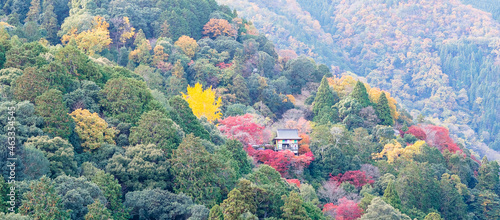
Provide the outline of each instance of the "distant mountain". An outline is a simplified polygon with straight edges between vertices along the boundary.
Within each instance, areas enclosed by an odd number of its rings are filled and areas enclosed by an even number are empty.
[[[298,54],[310,55],[318,61],[332,66],[337,72],[352,71],[372,85],[388,91],[396,97],[411,113],[415,118],[422,113],[428,121],[448,127],[458,142],[483,154],[495,154],[495,158],[500,159],[499,154],[488,149],[500,150],[500,96],[500,26],[498,19],[500,4],[496,1],[466,1],[462,2],[451,0],[434,1],[388,0],[369,1],[353,0],[288,0],[284,1],[238,0],[218,0],[219,3],[228,5],[237,10],[240,16],[251,19],[259,30],[267,35],[282,50],[292,49]],[[488,13],[478,9],[486,9]]]

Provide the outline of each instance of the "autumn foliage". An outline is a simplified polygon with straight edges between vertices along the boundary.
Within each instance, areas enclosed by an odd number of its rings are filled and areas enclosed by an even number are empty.
[[[351,220],[358,219],[362,214],[363,210],[359,207],[357,203],[344,197],[339,200],[338,205],[332,204],[334,203],[329,203],[325,204],[323,210],[323,214],[331,216],[336,218],[334,219],[340,220],[338,219],[345,220]]]
[[[205,24],[203,28],[203,34],[210,37],[211,38],[215,38],[219,36],[228,36],[232,37],[236,36],[237,32],[232,28],[230,23],[227,20],[223,19],[216,19],[212,18],[214,19],[210,19],[210,21]]]
[[[249,145],[259,145],[265,143],[269,141],[271,135],[269,130],[265,129],[265,127],[253,122],[253,115],[249,114],[246,114],[242,116],[230,116],[219,122],[219,130],[227,137],[232,139],[236,139],[243,143],[245,146]]]
[[[76,40],[75,41],[79,49],[83,50],[87,54],[91,56],[97,52],[101,52],[105,48],[109,46],[112,42],[108,28],[110,24],[106,22],[104,18],[99,16],[95,16],[92,22],[92,30],[84,31],[78,34],[76,28],[71,29],[69,33],[63,36],[61,40],[63,44],[66,44],[72,40]]]
[[[340,173],[336,176],[331,176],[330,182],[331,181],[335,181],[339,183],[348,182],[355,186],[355,187],[359,189],[363,186],[367,184],[373,184],[375,181],[370,178],[372,177],[367,177],[365,172],[363,171],[358,170],[354,171],[348,171],[344,173],[345,174]]]
[[[307,168],[314,159],[312,152],[309,152],[303,155],[295,156],[294,153],[288,150],[283,151],[265,150],[256,150],[251,147],[246,148],[247,153],[251,156],[258,162],[263,163],[272,167],[276,169],[284,177],[291,167],[293,171],[301,172],[305,168]]]
[[[417,138],[421,140],[426,140],[426,134],[423,129],[417,126],[412,126],[407,129],[409,130],[404,133],[407,134],[411,134],[415,136]]]
[[[456,144],[451,138],[449,135],[449,130],[443,127],[432,125],[427,125],[422,127],[426,134],[426,142],[431,146],[437,147],[440,151],[442,151],[446,149],[453,153],[457,151],[461,151],[459,147]]]
[[[206,117],[209,123],[221,118],[222,114],[220,111],[221,102],[222,102],[221,98],[216,99],[215,95],[215,91],[213,91],[211,87],[205,90],[202,89],[202,85],[200,83],[196,83],[194,87],[188,86],[187,90],[187,94],[182,93],[183,98],[189,103],[189,106],[192,110],[194,115],[199,118],[203,116]]]
[[[300,187],[300,180],[296,179],[286,179],[286,181],[290,184],[295,184],[299,189]]]

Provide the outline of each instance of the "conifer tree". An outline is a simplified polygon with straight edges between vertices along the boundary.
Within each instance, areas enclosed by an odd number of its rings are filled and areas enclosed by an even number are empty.
[[[94,203],[87,206],[88,210],[88,212],[85,216],[85,220],[107,220],[112,218],[110,211],[102,204],[101,204],[99,200],[96,200]]]
[[[331,107],[335,104],[338,98],[337,94],[331,90],[326,77],[323,77],[314,101],[313,105],[314,121],[319,122],[323,122],[325,123],[333,120],[333,111]]]
[[[241,214],[245,213],[249,208],[248,204],[244,203],[244,198],[240,191],[237,189],[233,189],[229,194],[227,199],[223,202],[221,206],[223,210],[224,218],[224,219],[233,220],[237,220]]]
[[[366,107],[368,107],[371,103],[365,86],[362,82],[358,80],[351,94],[351,98],[352,97],[360,103],[363,108]]]
[[[395,187],[395,185],[393,181],[390,181],[385,191],[383,196],[383,200],[397,209],[401,209],[401,201]]]
[[[388,100],[385,94],[385,92],[382,92],[380,95],[379,101],[376,107],[376,113],[381,122],[380,124],[383,125],[392,126],[393,124],[393,119],[389,105]]]
[[[31,6],[29,7],[29,11],[26,18],[25,17],[25,22],[38,22],[38,20],[40,12],[40,0],[32,0],[31,2]]]
[[[238,101],[242,104],[249,104],[248,101],[250,100],[249,95],[249,90],[245,81],[243,77],[239,74],[233,78],[233,84],[231,88],[231,92],[236,96],[237,101]]]
[[[282,200],[284,200],[285,204],[281,208],[282,212],[283,210],[282,218],[286,220],[310,220],[310,219],[307,215],[306,209],[304,208],[302,202],[303,204],[302,198],[295,192],[291,192],[289,196],[282,196]]]
[[[196,136],[204,139],[209,140],[209,134],[197,118],[193,113],[193,112],[189,106],[188,102],[183,99],[179,96],[173,96],[169,101],[170,106],[175,110],[169,112],[169,115],[172,120],[182,128],[186,135],[192,133]]]
[[[21,214],[29,215],[37,219],[69,219],[68,212],[64,211],[61,202],[61,198],[57,193],[54,185],[51,179],[44,176],[38,181],[36,181],[30,184],[30,188],[31,190],[23,194],[22,206],[18,209]]]
[[[495,192],[498,190],[500,182],[498,171],[499,171],[499,166],[497,162],[493,161],[489,162],[486,156],[484,156],[481,162],[481,165],[479,169],[478,184],[477,186],[476,184],[476,189],[483,190],[492,190],[490,191]]]

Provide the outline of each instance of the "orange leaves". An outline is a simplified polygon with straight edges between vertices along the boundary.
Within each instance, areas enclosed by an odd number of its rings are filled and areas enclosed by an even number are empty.
[[[87,31],[82,32],[77,35],[77,28],[72,28],[70,32],[63,36],[61,40],[63,44],[66,44],[72,40],[76,40],[75,41],[79,49],[85,52],[87,55],[92,56],[97,52],[101,52],[104,48],[109,46],[112,42],[108,29],[109,25],[104,18],[99,16],[95,16],[92,22],[92,29]]]
[[[192,58],[195,54],[198,47],[196,40],[188,36],[183,35],[175,42],[175,46],[176,46],[180,47],[183,52],[189,57]]]
[[[230,23],[227,20],[223,19],[210,19],[210,20],[203,28],[203,34],[210,37],[211,38],[215,38],[219,36],[228,36],[233,37],[237,35],[237,31],[232,28]]]
[[[200,83],[196,83],[195,87],[188,86],[187,90],[187,94],[182,93],[183,99],[185,99],[188,103],[193,112],[193,114],[199,118],[203,116],[206,117],[209,122],[212,122],[216,120],[221,118],[222,114],[220,111],[221,103],[221,98],[216,99],[215,95],[215,91],[213,91],[211,87],[205,90],[202,89],[202,85]]]

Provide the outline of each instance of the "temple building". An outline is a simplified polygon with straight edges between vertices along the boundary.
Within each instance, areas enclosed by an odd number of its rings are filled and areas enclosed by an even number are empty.
[[[278,129],[277,132],[277,137],[273,139],[274,146],[274,150],[276,151],[289,150],[298,155],[299,144],[298,143],[302,138],[299,137],[298,133],[298,129]]]

